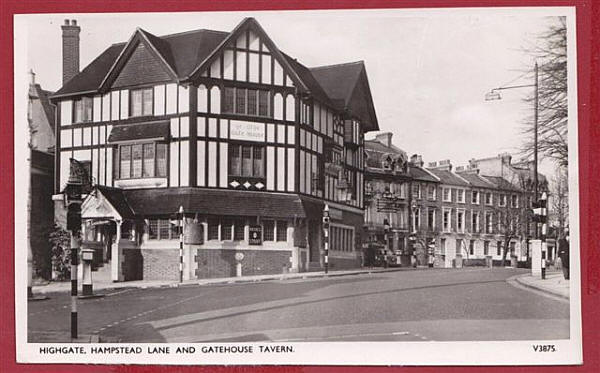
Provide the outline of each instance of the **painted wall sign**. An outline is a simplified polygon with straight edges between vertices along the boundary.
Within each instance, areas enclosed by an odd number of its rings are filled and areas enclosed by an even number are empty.
[[[244,121],[230,120],[230,139],[249,141],[258,141],[263,142],[265,139],[265,123],[260,123],[248,122]]]
[[[262,226],[258,225],[254,225],[249,227],[249,245],[261,245],[262,243]]]

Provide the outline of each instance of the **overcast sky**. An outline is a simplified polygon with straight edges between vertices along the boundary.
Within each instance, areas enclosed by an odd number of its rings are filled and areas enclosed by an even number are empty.
[[[44,89],[57,90],[61,85],[61,25],[65,18],[76,19],[81,27],[81,69],[113,43],[127,41],[138,26],[158,36],[201,28],[230,31],[246,16],[254,16],[279,48],[309,67],[364,60],[381,131],[393,131],[393,142],[409,154],[422,154],[425,163],[449,158],[454,166],[463,165],[470,159],[494,156],[502,152],[514,152],[521,140],[519,134],[523,119],[532,113],[532,108],[520,100],[531,91],[527,89],[505,91],[501,101],[484,102],[485,91],[512,81],[516,84],[533,83],[525,78],[515,80],[535,61],[520,50],[548,25],[549,19],[541,13],[528,10],[504,10],[452,11],[435,12],[391,10],[380,11],[259,12],[165,13],[105,15],[82,14],[26,16],[28,35],[16,36],[27,43],[27,66],[36,72],[38,81]],[[549,174],[554,168],[546,162],[540,170]]]

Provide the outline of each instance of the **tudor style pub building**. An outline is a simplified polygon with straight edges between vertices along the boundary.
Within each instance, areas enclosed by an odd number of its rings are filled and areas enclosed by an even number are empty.
[[[96,266],[110,266],[113,281],[140,279],[179,279],[179,232],[184,226],[183,275],[185,279],[236,276],[236,266],[241,263],[242,275],[283,273],[323,267],[322,222],[323,207],[328,203],[331,219],[329,262],[332,268],[360,267],[364,200],[364,133],[379,130],[364,63],[360,62],[309,68],[279,50],[255,19],[246,17],[231,33],[203,29],[158,37],[138,28],[126,43],[113,44],[79,72],[79,24],[66,20],[63,29],[63,87],[50,97],[57,108],[55,175],[55,204],[58,216],[65,203],[62,194],[68,178],[71,157],[85,165],[94,186],[82,204],[83,246],[96,249]]]

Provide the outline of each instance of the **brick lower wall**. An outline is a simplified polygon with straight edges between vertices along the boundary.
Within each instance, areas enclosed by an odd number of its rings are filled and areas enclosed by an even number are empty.
[[[330,268],[334,270],[351,269],[361,268],[361,258],[341,258],[329,257],[329,264]]]
[[[179,249],[142,249],[141,253],[143,265],[143,280],[179,280]]]
[[[195,258],[198,265],[196,272],[196,277],[200,279],[205,278],[232,277],[236,276],[236,265],[235,254],[239,252],[244,253],[244,258],[242,261],[242,276],[272,274],[279,274],[290,269],[290,263],[291,251],[283,250],[243,250],[209,249],[198,249]]]
[[[122,266],[124,281],[143,280],[143,265],[144,261],[140,249],[123,249],[123,261]]]

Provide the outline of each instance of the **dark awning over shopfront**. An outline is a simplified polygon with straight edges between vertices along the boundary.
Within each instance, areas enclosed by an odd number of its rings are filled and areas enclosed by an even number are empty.
[[[148,122],[115,126],[113,127],[108,139],[108,143],[114,143],[134,141],[145,140],[166,140],[169,136],[169,121],[156,121],[154,122]]]
[[[227,190],[215,190],[195,188],[188,188],[151,189],[139,190],[123,190],[123,195],[137,216],[151,216],[170,215],[176,213],[182,205],[185,212],[203,215],[234,216],[257,216],[275,218],[307,218],[307,213],[305,209],[306,204],[299,196],[291,194],[280,194],[260,192]],[[316,208],[311,207],[311,211]]]

